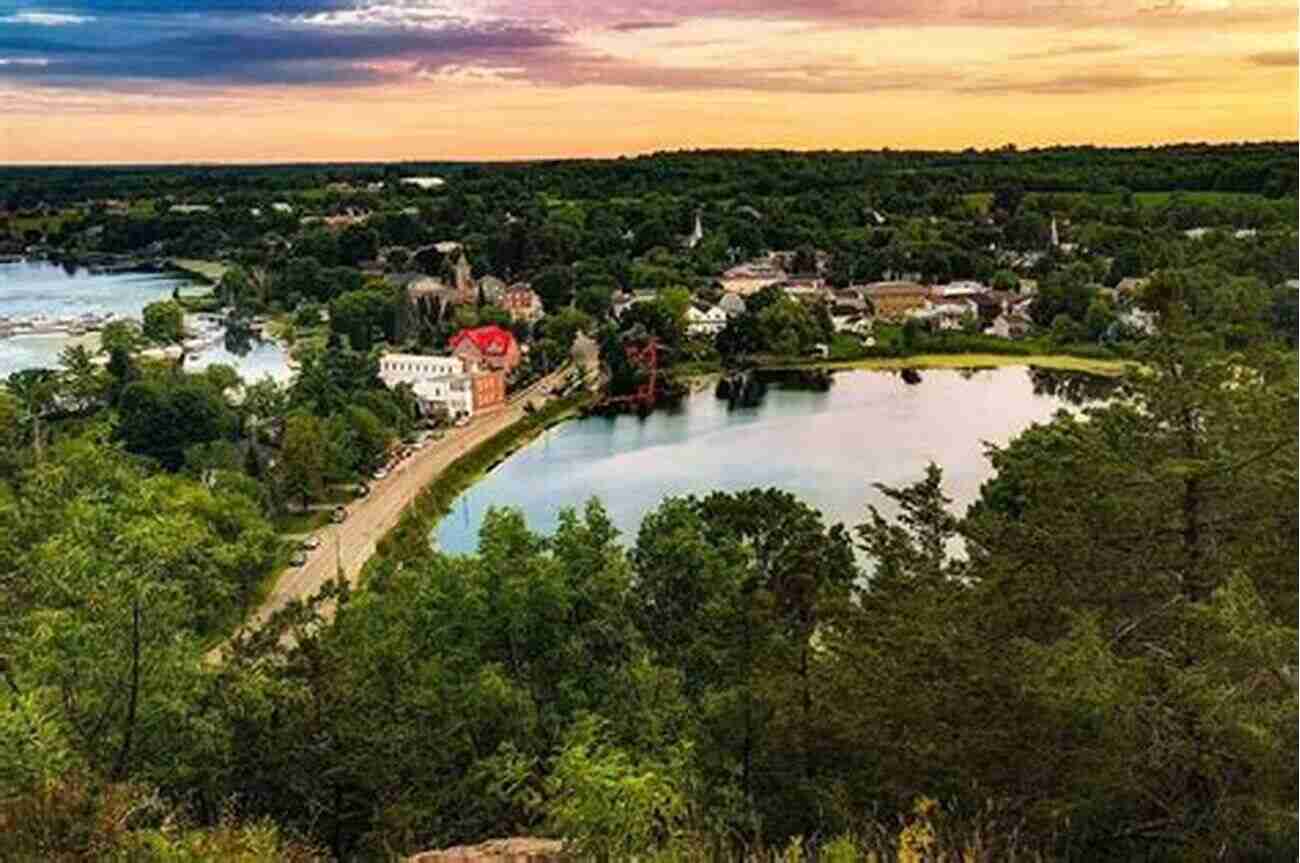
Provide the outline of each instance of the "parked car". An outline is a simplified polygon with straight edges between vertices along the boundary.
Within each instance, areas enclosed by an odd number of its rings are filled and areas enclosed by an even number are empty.
[[[373,479],[378,480],[383,480],[388,476],[389,472],[387,468],[378,468],[373,474]]]
[[[355,493],[357,497],[365,497],[369,495],[371,491],[369,484],[362,482],[357,485]]]
[[[468,416],[462,416],[455,421],[454,425],[457,427],[463,427],[468,425],[470,420]]]
[[[305,565],[307,561],[307,555],[302,551],[297,551],[290,557],[290,565],[294,567],[301,567]]]
[[[340,505],[335,507],[331,516],[331,520],[335,523],[342,523],[347,518],[348,512],[346,508]]]
[[[300,544],[300,549],[305,550],[303,551],[313,550],[319,547],[321,543],[319,537],[312,535],[303,539]]]

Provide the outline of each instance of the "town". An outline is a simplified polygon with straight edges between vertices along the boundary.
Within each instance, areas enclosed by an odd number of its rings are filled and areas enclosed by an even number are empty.
[[[608,160],[0,168],[0,732],[13,743],[0,762],[0,859],[496,860],[507,854],[595,860],[1294,859],[1295,743],[1297,212],[1296,144],[1286,143],[949,151],[678,151]]]

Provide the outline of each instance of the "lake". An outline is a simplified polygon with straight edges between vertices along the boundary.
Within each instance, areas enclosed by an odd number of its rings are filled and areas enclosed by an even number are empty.
[[[160,273],[101,273],[40,260],[0,263],[0,318],[19,320],[40,316],[51,320],[90,314],[139,319],[146,304],[171,297],[174,289],[191,287],[195,283],[184,275]],[[284,382],[292,375],[284,348],[276,342],[241,339],[230,341],[214,330],[206,346],[188,356],[187,369],[198,370],[214,363],[228,363],[248,381],[257,380],[267,373]],[[58,333],[22,335],[0,339],[0,380],[21,369],[58,366],[59,353],[70,343],[82,343],[94,350],[96,335],[73,337]]]
[[[880,505],[884,498],[870,486],[875,481],[897,486],[918,480],[931,460],[944,468],[945,490],[962,511],[992,472],[983,454],[985,442],[1004,443],[1033,423],[1048,419],[1078,395],[1078,376],[1014,366],[980,371],[922,370],[920,383],[907,384],[898,373],[882,371],[840,371],[827,392],[771,387],[759,407],[731,408],[710,389],[690,394],[675,410],[655,412],[643,419],[633,416],[584,418],[559,425],[517,452],[459,498],[437,529],[438,547],[453,554],[474,551],[482,518],[489,506],[511,506],[522,511],[533,529],[549,533],[556,526],[558,510],[599,496],[626,540],[632,541],[642,516],[669,495],[773,486],[788,490],[820,509],[830,522],[861,523],[868,501]],[[1095,397],[1106,385],[1092,377],[1085,386]]]

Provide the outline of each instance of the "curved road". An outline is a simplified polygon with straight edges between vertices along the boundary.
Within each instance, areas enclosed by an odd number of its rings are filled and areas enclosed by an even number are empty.
[[[348,504],[348,518],[341,524],[331,524],[317,531],[322,545],[308,554],[308,562],[300,568],[289,568],[280,573],[273,589],[256,611],[250,615],[241,628],[257,628],[292,600],[305,599],[314,594],[341,569],[349,584],[355,586],[363,566],[373,554],[377,543],[399,520],[404,510],[419,493],[458,457],[523,417],[525,401],[539,396],[563,380],[570,367],[564,366],[514,396],[503,406],[476,416],[464,427],[448,429],[445,437],[412,454],[384,479],[371,482],[371,494]],[[322,611],[327,616],[333,616],[333,602]]]

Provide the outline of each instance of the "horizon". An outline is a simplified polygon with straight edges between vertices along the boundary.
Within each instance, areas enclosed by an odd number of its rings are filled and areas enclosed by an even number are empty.
[[[1084,136],[1104,147],[1156,146],[1177,141],[1217,142],[1291,140],[1299,127],[1296,8],[1279,0],[1059,0],[1051,7],[1037,0],[812,0],[793,11],[772,0],[659,0],[591,6],[569,0],[206,0],[178,4],[156,0],[0,0],[0,161],[7,165],[178,164],[285,164],[416,161],[524,162],[615,157],[676,150],[727,149],[956,151],[971,148],[1066,146]]]
[[[354,167],[381,167],[437,165],[465,166],[519,165],[570,162],[602,162],[648,158],[669,155],[693,155],[743,153],[787,153],[800,155],[911,154],[962,154],[989,155],[1009,151],[1021,154],[1076,150],[1127,151],[1219,147],[1300,146],[1300,138],[1279,138],[1204,140],[1171,140],[1147,144],[1117,145],[1089,143],[1063,143],[1029,146],[1012,143],[986,147],[917,148],[889,146],[846,148],[798,148],[774,146],[687,148],[668,148],[594,156],[546,155],[504,158],[472,157],[448,158],[398,158],[382,160],[338,158],[255,161],[227,160],[185,160],[138,162],[82,161],[48,162],[0,162],[0,171],[11,169],[99,168],[117,170],[135,170],[215,167],[220,168],[285,168],[327,166]]]

